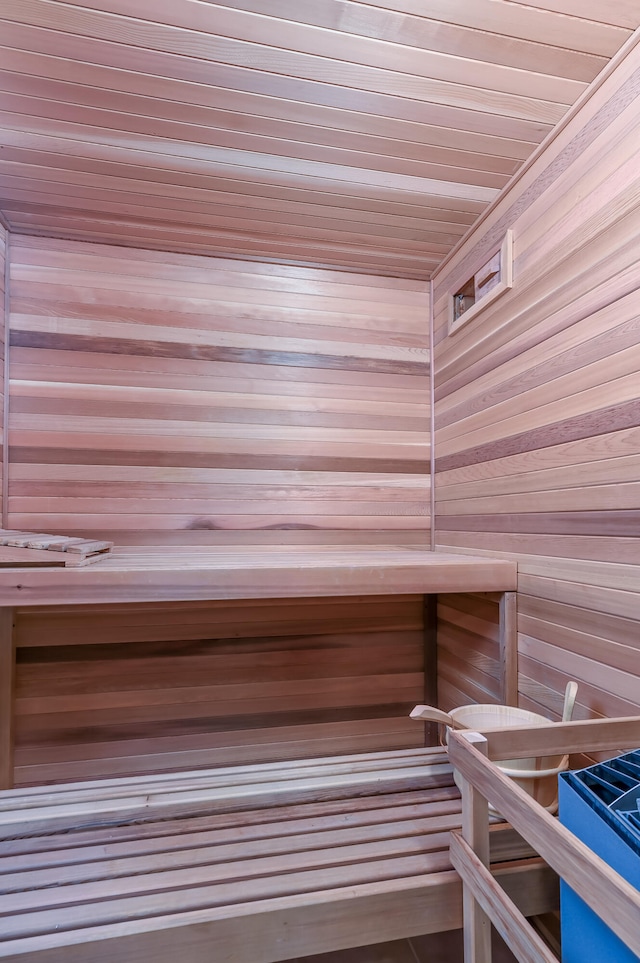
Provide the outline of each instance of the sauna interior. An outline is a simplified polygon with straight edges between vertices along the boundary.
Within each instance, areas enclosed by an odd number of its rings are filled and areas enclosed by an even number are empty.
[[[580,685],[573,718],[580,720],[639,715],[640,343],[640,7],[632,0],[305,0],[75,0],[0,0],[0,310],[3,314],[2,529],[112,541],[121,554],[164,565],[165,588],[134,592],[126,572],[111,594],[99,594],[101,560],[71,576],[99,586],[92,595],[67,593],[65,576],[0,569],[0,776],[3,787],[28,787],[421,748],[426,734],[408,715],[414,704],[435,699],[441,708],[508,701],[558,721],[567,680]],[[518,563],[512,608],[505,614],[502,596],[461,575],[455,590],[427,592],[400,567],[392,585],[377,568],[360,586],[350,568],[401,549],[405,556],[454,555],[476,564]],[[329,952],[321,963],[454,963],[462,957],[458,931]],[[222,595],[188,590],[193,558],[256,562],[251,591]],[[517,638],[517,659],[505,670],[504,631]],[[290,574],[269,584],[269,566],[286,564]],[[314,565],[325,574],[322,592],[313,585]]]

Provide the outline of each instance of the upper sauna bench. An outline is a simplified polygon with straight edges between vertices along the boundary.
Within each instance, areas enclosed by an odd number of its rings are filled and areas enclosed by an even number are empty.
[[[113,603],[167,601],[351,596],[356,595],[425,594],[472,592],[511,592],[517,588],[517,563],[508,559],[443,553],[407,546],[371,546],[356,548],[328,546],[295,549],[289,546],[195,547],[159,546],[120,546],[94,564],[77,568],[52,567],[0,568],[0,606]]]

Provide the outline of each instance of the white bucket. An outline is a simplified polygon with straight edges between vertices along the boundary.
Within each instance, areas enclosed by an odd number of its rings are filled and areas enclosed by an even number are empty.
[[[425,721],[433,721],[447,725],[447,736],[450,726],[446,723],[454,723],[454,728],[477,730],[481,732],[486,729],[546,725],[551,720],[524,709],[504,705],[486,704],[472,704],[456,708],[447,713],[430,706],[417,706],[411,714],[412,718]],[[549,812],[553,813],[557,810],[558,774],[568,768],[569,756],[554,755],[493,762],[503,773],[511,778]],[[454,779],[459,787],[461,782],[459,775],[454,768]],[[490,811],[494,816],[498,815],[494,807],[490,806]]]
[[[495,765],[506,775],[510,777],[548,811],[553,813],[557,810],[558,774],[568,768],[569,756],[551,756],[516,759],[505,761],[495,761]],[[482,731],[483,729],[522,726],[537,726],[549,724],[550,720],[538,714],[520,708],[501,705],[480,704],[462,706],[448,712],[454,721],[469,729]],[[459,774],[454,769],[454,777],[456,784],[460,784]],[[495,809],[490,806],[491,811],[495,814]]]

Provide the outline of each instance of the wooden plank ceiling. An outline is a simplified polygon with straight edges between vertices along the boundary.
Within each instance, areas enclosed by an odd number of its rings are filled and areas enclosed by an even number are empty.
[[[0,0],[0,207],[11,230],[177,251],[247,256],[427,278],[640,23],[638,0],[399,0],[231,0],[221,3],[191,0]]]

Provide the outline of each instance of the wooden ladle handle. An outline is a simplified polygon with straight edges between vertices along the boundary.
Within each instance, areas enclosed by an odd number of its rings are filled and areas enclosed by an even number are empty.
[[[465,726],[457,722],[447,713],[434,707],[423,705],[418,705],[410,712],[410,718],[415,720],[427,722],[435,722],[449,726],[452,728],[466,728]]]
[[[575,681],[569,681],[566,687],[563,708],[562,721],[567,722],[571,720],[573,713],[578,686]]]

